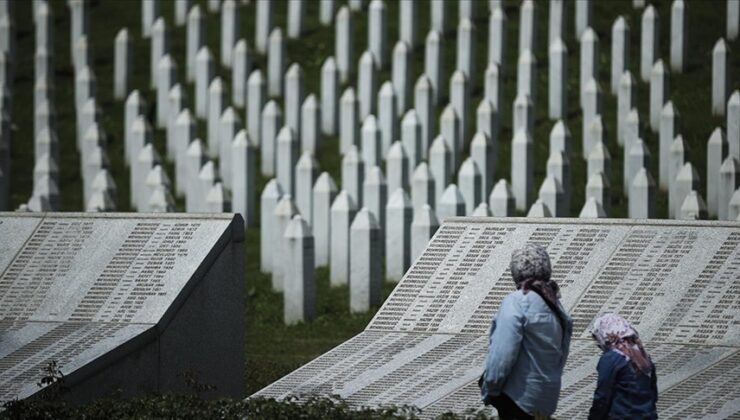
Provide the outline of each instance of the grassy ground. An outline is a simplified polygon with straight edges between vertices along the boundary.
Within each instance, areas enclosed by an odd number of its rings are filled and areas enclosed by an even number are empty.
[[[247,233],[247,357],[246,376],[250,394],[362,330],[373,314],[349,315],[347,288],[329,288],[327,269],[317,269],[318,318],[309,324],[288,327],[281,325],[282,297],[269,289],[269,276],[259,273],[259,230],[254,228]],[[113,100],[113,40],[120,27],[128,27],[134,39],[134,62],[133,85],[147,98],[149,121],[154,121],[154,93],[149,87],[149,41],[141,38],[140,2],[131,0],[92,0],[89,7],[97,92],[113,175],[118,185],[118,208],[128,212],[129,179],[123,159],[123,102]],[[688,71],[671,76],[671,97],[682,116],[681,131],[691,150],[689,157],[702,178],[701,193],[706,194],[706,142],[715,126],[724,126],[724,120],[710,114],[711,50],[717,39],[725,34],[725,1],[696,0],[688,2],[689,18]],[[16,6],[17,58],[13,128],[11,203],[14,208],[29,199],[32,189],[33,149],[33,61],[34,37],[30,2],[18,1]],[[61,148],[60,180],[61,205],[64,212],[83,209],[78,155],[75,145],[74,82],[69,50],[70,17],[64,1],[51,0],[54,15],[56,124]],[[600,38],[599,76],[604,93],[603,118],[607,132],[607,145],[613,157],[612,208],[613,217],[627,217],[627,203],[621,190],[622,151],[616,143],[616,98],[609,93],[610,34],[612,21],[620,14],[625,16],[631,28],[631,57],[629,67],[635,76],[639,76],[640,11],[633,10],[630,0],[594,1],[594,27]],[[306,93],[319,93],[320,67],[326,57],[334,53],[334,29],[318,24],[318,1],[306,1],[305,33],[300,40],[289,40],[287,48],[288,63],[299,62],[304,68]],[[569,112],[567,122],[573,137],[572,177],[574,184],[571,214],[578,215],[584,199],[586,165],[581,159],[581,114],[577,108],[579,52],[573,29],[574,3],[568,1],[566,41],[569,52]],[[537,48],[538,98],[534,136],[536,169],[534,186],[537,190],[545,176],[549,134],[554,122],[547,120],[547,3],[538,1]],[[503,104],[513,104],[516,87],[516,61],[518,37],[519,1],[510,0],[504,5],[509,24],[503,98]],[[471,110],[475,110],[482,96],[482,78],[486,65],[488,27],[485,1],[476,2],[476,64]],[[174,26],[174,2],[162,0],[162,13],[171,28],[171,52],[179,66],[179,79],[185,81],[185,28]],[[419,0],[417,45],[413,50],[411,70],[413,84],[423,70],[423,39],[429,28],[429,6]],[[507,105],[503,111],[501,138],[495,178],[508,177],[510,169],[511,108]],[[323,137],[318,156],[322,168],[340,182],[340,160],[336,138]],[[670,1],[654,1],[660,16],[660,57],[668,59],[670,35]],[[355,37],[354,57],[356,61],[367,44],[366,13],[353,13]],[[455,30],[451,25],[444,35],[444,73],[448,79],[455,67]],[[220,16],[208,12],[207,42],[219,64]],[[253,48],[255,0],[241,9],[241,33]],[[398,39],[398,1],[386,1],[388,15],[387,40]],[[652,154],[652,174],[657,177],[658,135],[645,128],[644,136]],[[649,86],[638,84],[639,110],[644,125],[648,118]],[[287,2],[276,2],[274,24],[285,28]],[[658,193],[658,217],[667,217],[667,195]],[[164,130],[155,130],[155,146],[164,157]],[[740,74],[740,54],[731,54],[732,74]],[[449,23],[457,21],[457,5],[449,4]],[[217,65],[217,72],[231,85],[230,72]],[[254,65],[265,71],[265,57],[254,56]],[[381,83],[390,78],[389,69],[384,69],[378,78]],[[199,122],[199,136],[205,140],[205,122]],[[190,105],[194,102],[193,86],[187,86]],[[737,41],[729,45],[734,52],[740,48]],[[172,162],[165,164],[173,180]],[[393,287],[385,283],[384,297]],[[259,178],[258,192],[267,180]],[[737,77],[732,83],[733,89],[740,87]],[[197,1],[205,12],[205,0]],[[475,121],[471,117],[470,133]]]

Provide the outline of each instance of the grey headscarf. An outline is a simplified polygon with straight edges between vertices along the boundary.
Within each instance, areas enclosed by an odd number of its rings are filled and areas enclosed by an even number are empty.
[[[522,289],[525,294],[530,290],[534,290],[553,305],[557,307],[559,292],[559,288],[556,282],[551,281],[551,268],[549,256],[546,250],[543,246],[532,243],[527,243],[522,248],[514,250],[511,257],[510,270],[517,289]]]

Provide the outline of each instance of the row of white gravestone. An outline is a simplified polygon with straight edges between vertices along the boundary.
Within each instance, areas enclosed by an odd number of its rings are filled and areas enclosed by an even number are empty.
[[[329,266],[331,286],[348,284],[350,291],[350,309],[354,312],[365,312],[372,306],[380,305],[381,269],[377,263],[385,252],[386,259],[386,278],[398,282],[412,262],[422,251],[440,224],[429,204],[415,211],[406,192],[400,188],[393,193],[387,203],[380,209],[388,234],[384,236],[378,215],[368,207],[359,208],[346,190],[339,191],[328,173],[321,173],[312,188],[313,202],[312,209],[313,227],[307,220],[305,215],[300,211],[291,195],[286,193],[275,178],[266,185],[261,197],[261,271],[272,274],[273,289],[284,292],[285,306],[285,323],[292,323],[311,319],[314,313],[315,303],[313,274],[315,266]]]

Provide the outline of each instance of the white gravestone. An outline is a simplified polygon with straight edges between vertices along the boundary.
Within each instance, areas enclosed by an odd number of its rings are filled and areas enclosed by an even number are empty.
[[[729,48],[724,40],[720,38],[716,43],[712,52],[712,114],[721,116],[725,114],[725,105],[730,92],[731,80],[729,76],[730,66],[729,67],[730,53]]]
[[[363,204],[362,189],[364,178],[365,166],[356,145],[352,145],[344,156],[342,163],[342,168],[341,172],[343,189],[351,197],[353,202],[360,206]]]
[[[427,162],[421,162],[414,172],[411,183],[411,197],[414,210],[419,209],[425,204],[432,206],[436,206],[435,195],[435,185],[434,178]]]
[[[381,257],[379,228],[374,216],[366,208],[362,208],[357,214],[351,226],[350,243],[350,274],[349,278],[350,298],[350,312],[355,313],[367,312],[371,306],[379,306],[381,302],[381,273],[379,261]]]
[[[296,166],[299,156],[299,143],[292,129],[285,125],[280,131],[277,137],[276,146],[275,166],[277,179],[283,187],[287,194],[296,197],[296,190],[295,177]]]
[[[169,53],[170,47],[170,40],[169,31],[164,18],[161,17],[157,19],[152,27],[150,54],[150,87],[155,89],[158,85],[158,65],[162,57]]]
[[[333,286],[343,285],[347,284],[349,280],[350,260],[350,227],[357,211],[357,208],[354,201],[346,191],[342,190],[336,197],[331,207],[330,248],[330,284]]]
[[[424,72],[420,78],[426,76],[433,92],[432,95],[433,103],[439,103],[441,95],[444,90],[444,79],[442,76],[443,71],[442,58],[444,43],[442,35],[435,30],[431,30],[428,34],[425,40],[424,59]]]
[[[410,166],[408,153],[401,141],[396,141],[390,148],[386,157],[386,166],[388,189],[394,191],[398,188],[406,189],[409,185],[410,172],[409,168]]]
[[[205,148],[202,141],[196,138],[190,144],[187,149],[185,167],[186,165],[186,172],[185,179],[186,183],[185,188],[186,195],[185,206],[187,212],[197,212],[202,204],[202,198],[200,197],[199,180],[200,172],[206,160]]]
[[[314,226],[313,217],[313,187],[318,175],[319,165],[312,152],[308,151],[304,151],[295,166],[295,186],[296,204],[300,212],[304,219],[310,226]]]
[[[458,25],[457,36],[456,65],[455,69],[464,73],[467,79],[471,81],[475,80],[476,75],[474,72],[476,62],[475,57],[476,43],[475,45],[476,27],[470,19],[462,18]]]
[[[461,141],[459,137],[460,133],[460,119],[451,103],[445,107],[445,108],[440,117],[440,134],[444,140],[450,152],[450,167],[453,171],[458,167],[461,153],[460,147]]]
[[[450,82],[450,103],[458,118],[456,141],[456,148],[458,155],[455,159],[456,165],[460,160],[459,155],[461,155],[465,144],[469,141],[468,125],[470,110],[470,82],[463,71],[458,70],[453,73]]]
[[[518,54],[519,57],[525,50],[536,51],[536,31],[537,13],[536,5],[534,0],[524,0],[520,7],[520,20]]]
[[[287,252],[287,241],[285,237],[285,233],[288,225],[294,216],[299,214],[292,197],[290,194],[284,194],[280,199],[274,211],[273,237],[272,246],[272,290],[280,292],[285,291],[285,280],[288,273],[288,265],[285,260]]]
[[[367,36],[368,44],[368,49],[373,55],[379,69],[385,68],[388,62],[387,51],[387,12],[385,4],[383,0],[371,0],[368,12],[368,32]]]
[[[289,68],[285,74],[284,80],[285,92],[285,123],[290,128],[300,141],[301,123],[301,108],[304,98],[304,73],[301,67],[298,63],[293,63]]]
[[[703,220],[708,218],[708,214],[706,204],[700,194],[697,191],[693,190],[687,194],[685,199],[680,208],[680,214],[678,218],[685,220]]]
[[[387,184],[382,169],[377,165],[367,169],[363,185],[363,207],[371,212],[378,224],[380,240],[380,245],[381,251],[384,250],[386,226],[385,210],[388,196],[387,189]]]
[[[649,168],[651,156],[650,152],[645,142],[642,139],[638,138],[633,141],[629,150],[624,149],[626,153],[624,158],[623,181],[623,190],[628,199],[630,192],[632,183],[639,170],[643,168]]]
[[[735,90],[730,97],[727,106],[726,125],[728,146],[729,148],[729,154],[740,161],[740,90]]]
[[[660,20],[656,9],[650,4],[642,14],[641,26],[640,53],[640,74],[643,82],[650,82],[652,69],[655,63],[660,56],[659,51],[659,46]]]
[[[306,0],[288,0],[288,37],[292,39],[298,39],[304,33],[304,25],[306,4]]]
[[[736,190],[740,187],[740,163],[730,154],[723,163],[720,169],[720,174],[718,200],[718,220],[729,220],[729,203],[734,192]]]
[[[321,25],[327,26],[331,25],[333,19],[334,9],[334,0],[320,0],[319,5],[319,18]]]
[[[387,227],[385,238],[386,278],[394,282],[398,282],[403,276],[410,265],[411,241],[411,227],[414,210],[406,192],[401,189],[397,189],[392,193],[384,210]]]
[[[275,165],[276,159],[276,153],[277,137],[279,132],[283,126],[283,116],[281,108],[276,101],[270,100],[264,107],[262,111],[260,143],[261,169],[262,174],[266,176],[271,176],[275,174],[276,169]]]
[[[483,201],[481,192],[482,184],[482,174],[476,162],[469,156],[462,164],[458,173],[458,183],[460,192],[464,200],[465,206],[465,215],[471,215],[479,203]]]
[[[337,13],[336,17],[335,32],[335,49],[336,65],[339,72],[340,80],[342,84],[347,83],[354,71],[353,66],[352,52],[353,48],[353,33],[352,16],[347,6],[342,6]]]
[[[503,74],[503,70],[505,65],[505,61],[507,40],[507,20],[506,15],[502,7],[497,7],[492,10],[489,19],[488,57],[488,62],[491,63],[496,64]]]
[[[359,61],[357,86],[359,103],[359,118],[362,120],[369,115],[375,113],[376,105],[378,77],[376,69],[376,62],[373,53],[369,51],[365,51],[361,56]]]
[[[387,80],[381,87],[378,93],[378,103],[377,122],[380,130],[381,146],[381,155],[384,157],[387,153],[392,143],[398,139],[398,134],[397,99],[395,91],[391,82]]]
[[[369,115],[363,123],[361,134],[361,151],[363,162],[364,160],[366,171],[373,167],[381,165],[383,161],[380,130],[377,124],[377,121],[374,115]]]
[[[203,46],[199,51],[196,58],[195,93],[195,109],[197,117],[202,119],[208,117],[208,104],[209,86],[213,78],[215,73],[213,57],[207,46]]]
[[[219,150],[220,138],[219,133],[221,116],[226,108],[227,98],[227,88],[223,80],[219,77],[215,77],[211,82],[208,91],[208,99],[207,106],[208,110],[207,125],[207,129],[208,153],[211,158],[215,158],[219,156]]]
[[[251,65],[251,59],[250,50],[247,41],[242,38],[235,45],[232,54],[232,76],[231,80],[232,90],[232,101],[234,105],[240,108],[246,107],[248,94],[247,83],[249,72]]]
[[[572,192],[570,162],[568,157],[561,151],[558,150],[550,153],[547,163],[547,176],[552,177],[558,182],[562,189],[562,204],[559,210],[561,215],[568,218],[570,209]]]
[[[548,78],[548,114],[550,119],[555,120],[566,118],[567,114],[567,58],[568,52],[566,46],[559,37],[549,46],[549,54],[548,67],[549,71]]]
[[[410,77],[411,55],[411,48],[404,42],[398,41],[393,50],[392,69],[391,74],[393,86],[396,93],[397,103],[397,108],[398,116],[401,116],[410,106]]]
[[[194,5],[190,10],[188,14],[186,52],[186,71],[187,81],[191,82],[197,80],[197,56],[201,49],[205,44],[206,21],[200,9],[199,5]]]
[[[447,185],[450,181],[452,176],[451,157],[451,153],[443,137],[440,135],[435,139],[430,148],[429,155],[429,164],[431,172],[433,176],[435,188],[434,199],[435,201],[431,204],[433,208],[437,208],[437,205]]]
[[[261,195],[260,202],[260,263],[260,271],[263,273],[270,273],[273,271],[272,258],[272,249],[275,226],[275,220],[274,211],[283,194],[282,188],[276,179],[272,178],[266,185]]]
[[[612,38],[611,61],[611,91],[613,95],[618,95],[620,85],[624,72],[628,71],[630,62],[630,28],[624,16],[619,16],[613,23],[611,32]]]
[[[228,107],[221,115],[218,133],[218,155],[221,169],[220,173],[224,186],[229,189],[234,189],[232,182],[233,177],[232,156],[232,144],[237,134],[242,128],[242,121],[233,107]]]
[[[706,193],[707,191],[707,208],[710,217],[715,217],[718,211],[719,173],[719,169],[726,158],[728,154],[728,144],[721,127],[717,127],[713,131],[707,143],[707,162],[706,166],[707,170],[706,176],[707,182]]]
[[[301,150],[305,151],[309,151],[316,155],[319,148],[319,142],[321,138],[321,110],[316,95],[312,93],[306,97],[301,107],[301,121],[300,134]]]
[[[475,131],[485,134],[490,140],[495,150],[499,140],[500,122],[499,112],[489,100],[483,98],[476,109],[476,127]]]
[[[672,218],[682,218],[682,209],[685,202],[690,193],[699,189],[700,181],[698,173],[694,167],[690,162],[686,162],[677,174],[674,187],[672,192],[674,205]],[[706,211],[706,206],[702,201],[704,213]]]
[[[241,129],[237,134],[232,144],[231,155],[226,159],[231,159],[232,185],[232,211],[241,214],[244,220],[245,227],[254,226],[256,217],[256,185],[257,181],[256,176],[256,149],[245,130]]]
[[[127,27],[123,28],[117,34],[115,40],[115,45],[114,80],[114,98],[119,99],[126,98],[129,92],[131,84],[131,78],[133,59],[132,44]]]
[[[595,31],[589,27],[583,33],[580,39],[580,101],[581,107],[584,107],[585,88],[588,82],[592,79],[598,79],[599,49],[599,39]]]
[[[420,209],[414,211],[411,227],[411,248],[410,261],[412,265],[416,260],[424,251],[428,243],[439,227],[439,222],[432,207],[425,205]]]
[[[669,172],[670,150],[674,140],[680,131],[680,117],[678,111],[674,106],[672,101],[668,101],[662,109],[660,120],[659,145],[659,158],[660,176],[659,185],[662,190],[667,190],[672,180]]]
[[[416,44],[417,28],[417,0],[408,0],[399,3],[399,40],[413,48]]]
[[[464,216],[466,211],[465,199],[464,198],[456,184],[453,183],[448,185],[441,197],[438,204],[437,213],[440,221],[444,222],[444,220],[450,217]]]
[[[606,215],[608,215],[610,211],[611,198],[610,191],[610,182],[604,175],[602,172],[597,172],[590,176],[587,181],[585,197],[588,203],[589,199],[594,199],[596,202]]]
[[[525,129],[521,129],[514,134],[511,149],[511,162],[516,162],[516,165],[511,165],[511,171],[512,187],[517,210],[526,211],[529,207],[532,199],[534,164],[533,159],[534,145],[530,132]]]
[[[321,123],[321,128],[323,133],[330,136],[336,135],[338,128],[339,87],[339,73],[336,61],[333,56],[329,56],[324,62],[321,68],[320,97],[321,95]]]
[[[284,76],[286,64],[286,43],[281,28],[275,28],[270,34],[267,55],[268,94],[272,97],[279,97],[283,95],[284,90]]]
[[[575,35],[577,39],[580,39],[583,34],[592,24],[593,6],[592,0],[579,0],[575,2]]]
[[[257,146],[262,145],[261,132],[261,125],[263,108],[267,99],[266,86],[266,82],[260,69],[255,69],[250,75],[247,81],[247,107],[246,114],[247,130],[250,136]]]
[[[674,0],[671,7],[671,24],[670,65],[672,72],[681,73],[686,69],[686,59],[688,36],[688,21],[687,23],[688,16],[684,0]]]
[[[433,109],[433,89],[428,77],[421,75],[417,81],[414,90],[414,108],[417,114],[421,127],[422,159],[427,159],[429,147],[431,146],[433,137],[435,135],[434,128],[435,119]]]
[[[337,193],[337,186],[331,177],[328,172],[323,172],[316,181],[313,187],[313,208],[312,210],[313,222],[312,226],[314,234],[316,254],[316,266],[325,266],[329,265],[330,249],[331,227],[332,223],[331,216],[331,208]]]
[[[495,159],[497,151],[497,147],[484,132],[479,131],[473,137],[470,148],[470,156],[473,160],[480,171],[482,178],[480,188],[480,197],[478,202],[486,200],[493,186],[493,178],[495,171]]]
[[[236,0],[224,0],[221,10],[221,42],[220,46],[221,56],[221,65],[227,68],[232,68],[234,58],[233,53],[234,48],[241,35],[240,6]]]
[[[340,99],[339,121],[340,137],[339,139],[340,153],[345,155],[351,147],[357,145],[359,137],[359,106],[353,87],[348,87],[344,92]]]
[[[310,227],[300,215],[295,215],[288,225],[285,232],[287,267],[284,288],[284,324],[289,325],[312,320],[315,316],[315,283],[314,276],[315,264],[314,241]]]
[[[158,82],[156,90],[157,94],[156,113],[157,128],[166,128],[169,117],[169,95],[170,91],[175,84],[177,79],[177,65],[170,55],[166,54],[161,59],[158,66]]]
[[[617,142],[627,150],[629,150],[630,146],[626,128],[626,121],[631,110],[637,106],[637,83],[631,72],[625,71],[622,75],[619,84],[617,99]]]
[[[266,54],[268,50],[268,42],[270,34],[273,29],[273,13],[274,3],[271,1],[256,1],[255,28],[255,47],[258,53],[262,54]]]

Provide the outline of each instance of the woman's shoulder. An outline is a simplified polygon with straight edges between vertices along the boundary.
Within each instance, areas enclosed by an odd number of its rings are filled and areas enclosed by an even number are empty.
[[[618,369],[628,364],[628,361],[624,354],[614,349],[610,349],[602,353],[598,365],[607,368],[611,368]]]

